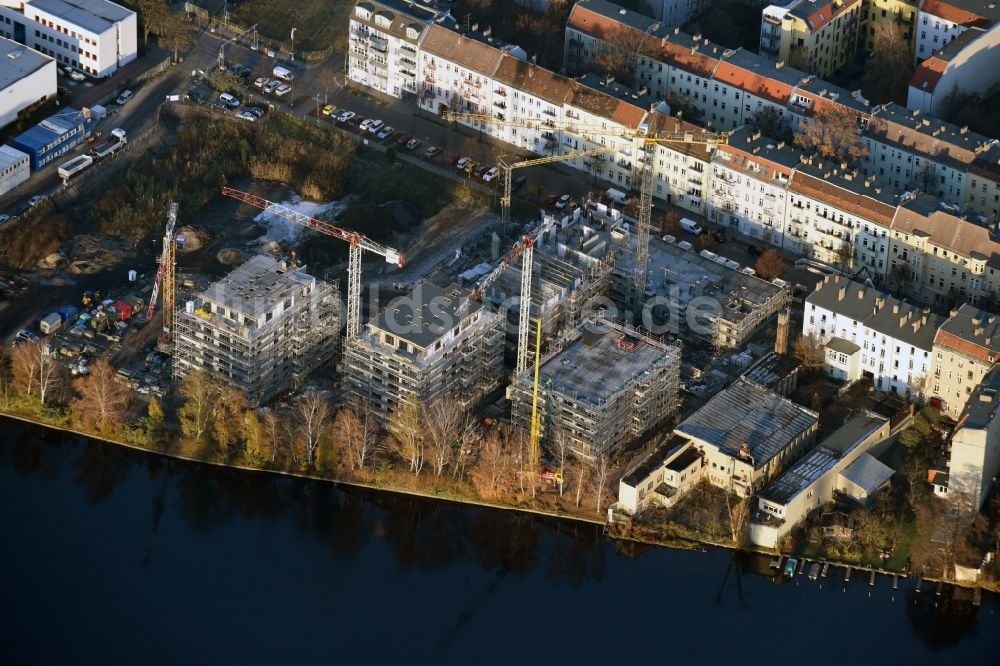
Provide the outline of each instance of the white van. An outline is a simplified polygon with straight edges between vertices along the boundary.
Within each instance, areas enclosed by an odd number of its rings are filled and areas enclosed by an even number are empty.
[[[280,79],[287,81],[292,81],[295,77],[293,73],[289,70],[283,67],[279,66],[275,66],[272,71],[273,76]]]
[[[126,104],[133,96],[133,92],[130,90],[126,90],[120,94],[116,101],[117,105],[121,106]]]
[[[627,200],[627,194],[617,189],[611,188],[606,191],[606,196],[612,201],[621,205],[625,205]]]
[[[695,235],[700,235],[704,229],[699,224],[692,220],[688,218],[681,218],[680,223],[683,229]]]

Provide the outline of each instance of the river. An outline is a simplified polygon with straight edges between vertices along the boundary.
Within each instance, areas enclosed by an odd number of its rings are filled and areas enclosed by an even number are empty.
[[[597,527],[381,493],[338,489],[330,485],[275,478],[174,461],[4,421],[0,439],[0,664],[207,664],[416,663],[507,664],[555,661],[570,663],[717,663],[734,658],[742,663],[928,663],[965,664],[994,663],[1000,643],[1000,602],[986,594],[980,607],[936,596],[928,583],[919,595],[906,580],[894,592],[888,577],[871,586],[857,574],[845,588],[840,568],[814,583],[802,575],[784,585],[754,571],[768,568],[755,558],[737,564],[727,551],[688,552],[657,548],[629,549],[605,538]]]

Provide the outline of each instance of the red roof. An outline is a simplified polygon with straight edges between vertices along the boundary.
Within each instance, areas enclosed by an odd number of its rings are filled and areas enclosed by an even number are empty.
[[[578,4],[573,7],[566,26],[596,38],[605,39],[622,30],[640,32],[631,27],[595,12]]]
[[[955,24],[966,26],[979,26],[984,27],[989,25],[990,21],[985,17],[968,10],[948,3],[941,0],[926,0],[922,8],[922,11]],[[986,1],[982,4],[986,5]]]
[[[913,75],[909,84],[912,87],[922,91],[933,92],[935,89],[946,68],[948,63],[934,56],[932,56],[922,62]]]
[[[719,63],[719,59],[702,53],[691,47],[686,47],[668,40],[663,40],[659,46],[660,54],[673,65],[683,68],[704,77],[710,77]]]
[[[714,78],[761,98],[783,105],[788,103],[791,96],[792,87],[782,82],[753,72],[725,61],[721,61],[716,69]]]

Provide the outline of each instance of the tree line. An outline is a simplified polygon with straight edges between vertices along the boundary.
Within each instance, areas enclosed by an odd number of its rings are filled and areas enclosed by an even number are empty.
[[[256,407],[242,390],[203,369],[179,379],[172,393],[139,402],[123,377],[104,359],[93,360],[84,376],[71,376],[42,340],[14,346],[0,368],[0,409],[166,453],[203,460],[446,495],[455,497],[530,507],[601,513],[607,506],[614,466],[606,454],[587,460],[574,455],[563,432],[551,437],[546,466],[530,460],[530,437],[524,430],[508,424],[486,425],[455,400],[443,397],[424,402],[413,399],[402,402],[383,427],[367,404],[357,401],[339,403],[331,392],[309,387],[266,407]]]

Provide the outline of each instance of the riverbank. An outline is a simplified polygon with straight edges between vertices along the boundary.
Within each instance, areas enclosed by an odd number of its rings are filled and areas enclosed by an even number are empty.
[[[734,550],[733,545],[712,540],[668,535],[660,537],[623,531],[609,527],[605,521],[576,513],[492,502],[460,495],[453,492],[425,491],[384,482],[370,482],[313,474],[307,472],[259,467],[233,462],[223,462],[166,450],[161,450],[63,425],[50,423],[28,416],[0,410],[0,417],[55,431],[173,460],[219,468],[339,485],[353,488],[385,492],[476,507],[516,512],[529,515],[590,525],[603,528],[607,536],[622,543],[673,549],[703,551],[707,548]],[[911,572],[870,567],[859,563],[809,557],[799,557],[803,570],[806,563],[817,562],[825,567],[829,566],[890,577],[908,577]],[[921,575],[920,579],[929,583],[940,583],[974,589],[978,588],[1000,593],[1000,586],[981,583],[974,586],[931,576]],[[749,554],[780,559],[790,556],[744,545],[741,550]]]

